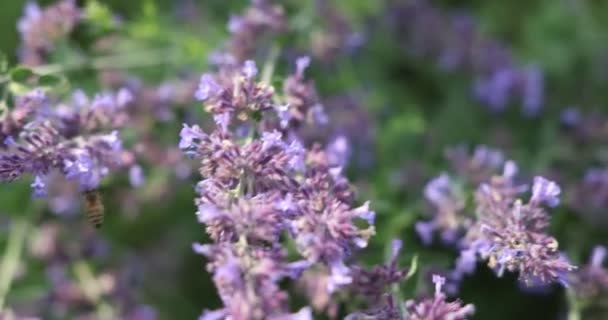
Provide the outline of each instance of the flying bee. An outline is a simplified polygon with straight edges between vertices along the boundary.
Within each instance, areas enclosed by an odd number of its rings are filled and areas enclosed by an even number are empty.
[[[96,228],[100,228],[103,222],[104,218],[104,207],[100,193],[96,188],[91,190],[87,190],[83,192],[84,206],[85,212],[90,223]]]

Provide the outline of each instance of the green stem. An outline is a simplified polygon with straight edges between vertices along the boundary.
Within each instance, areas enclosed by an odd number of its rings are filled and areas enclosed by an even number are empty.
[[[568,310],[567,320],[581,320],[581,307],[575,294],[571,289],[568,289],[566,293],[567,294]]]
[[[61,64],[53,64],[37,66],[32,68],[35,73],[43,75],[47,74],[62,73],[86,68],[90,68],[96,70],[104,70],[125,69],[175,63],[179,61],[179,53],[174,49],[151,49],[146,51],[124,54],[117,54],[88,59],[85,58]]]
[[[3,311],[5,302],[15,276],[18,267],[22,257],[21,257],[30,225],[29,218],[31,210],[28,210],[23,217],[16,219],[12,225],[8,238],[7,247],[3,257],[0,273],[0,315]]]
[[[262,79],[262,82],[267,84],[271,84],[272,78],[276,64],[280,51],[279,47],[277,45],[273,45],[271,48],[265,63],[263,67],[262,76],[261,81]]]

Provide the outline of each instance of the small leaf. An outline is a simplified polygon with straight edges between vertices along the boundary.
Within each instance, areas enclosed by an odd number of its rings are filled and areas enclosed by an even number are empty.
[[[412,259],[407,275],[405,276],[405,280],[409,279],[416,273],[418,264],[418,257],[416,254]]]
[[[34,75],[34,72],[30,69],[26,67],[20,66],[13,68],[10,72],[10,77],[13,82],[22,83],[26,82],[30,77]]]
[[[62,79],[60,76],[48,74],[49,75],[42,75],[38,80],[38,84],[41,86],[50,87],[54,87],[62,83]]]

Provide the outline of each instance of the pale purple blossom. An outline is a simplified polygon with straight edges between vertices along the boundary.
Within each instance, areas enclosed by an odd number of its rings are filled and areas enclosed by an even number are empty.
[[[531,201],[541,202],[545,202],[548,206],[552,207],[556,207],[559,203],[559,196],[561,192],[561,188],[554,182],[538,176],[534,178],[534,183],[532,187],[532,196]]]
[[[205,74],[201,76],[199,85],[195,93],[196,99],[200,101],[205,101],[220,94],[221,92],[221,88],[219,85],[210,74]]]

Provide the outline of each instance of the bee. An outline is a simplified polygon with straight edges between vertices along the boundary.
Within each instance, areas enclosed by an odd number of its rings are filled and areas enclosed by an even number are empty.
[[[87,190],[83,192],[84,206],[85,212],[90,223],[96,228],[100,228],[103,222],[104,218],[104,207],[101,196],[100,192],[96,188],[91,190]]]

